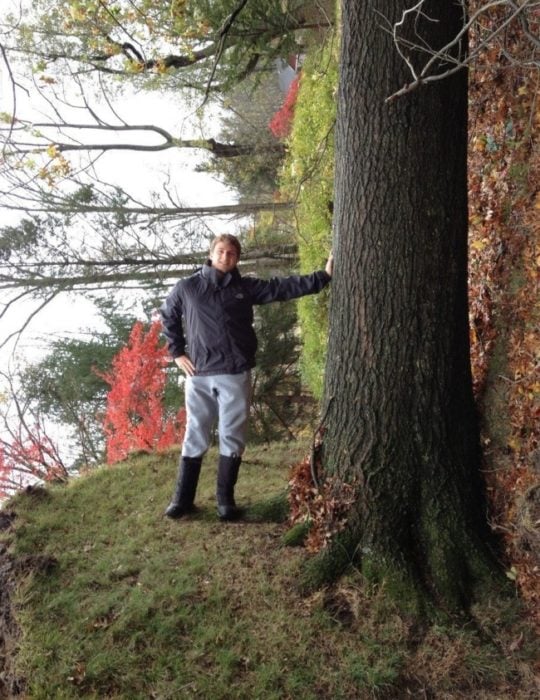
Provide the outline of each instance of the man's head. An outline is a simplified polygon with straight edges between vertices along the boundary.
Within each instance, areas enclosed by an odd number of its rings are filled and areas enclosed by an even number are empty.
[[[224,273],[230,272],[235,268],[240,258],[241,250],[241,246],[239,241],[233,234],[220,234],[212,242],[210,246],[210,260],[213,267]]]

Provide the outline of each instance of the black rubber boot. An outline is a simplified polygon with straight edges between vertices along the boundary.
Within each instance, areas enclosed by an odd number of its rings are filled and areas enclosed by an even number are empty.
[[[179,518],[186,514],[195,511],[194,500],[200,472],[202,461],[202,456],[200,457],[182,457],[180,462],[177,481],[175,491],[172,499],[164,514],[171,518]]]
[[[236,520],[241,516],[241,512],[236,506],[234,498],[234,488],[236,484],[239,469],[241,462],[241,457],[236,455],[228,456],[220,455],[219,458],[217,480],[217,490],[216,494],[218,515],[221,520]]]

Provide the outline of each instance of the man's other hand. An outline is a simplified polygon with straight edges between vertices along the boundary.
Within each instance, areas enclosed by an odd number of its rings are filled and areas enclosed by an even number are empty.
[[[175,362],[180,369],[188,376],[194,376],[196,372],[195,368],[189,357],[187,355],[183,355],[175,358]]]

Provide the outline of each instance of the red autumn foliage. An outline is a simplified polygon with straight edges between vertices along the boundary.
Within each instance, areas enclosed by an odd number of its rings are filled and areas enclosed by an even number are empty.
[[[514,579],[540,625],[540,591],[538,587],[538,572],[540,568],[540,485],[537,472],[540,452],[540,424],[538,360],[538,259],[540,198],[537,187],[540,177],[540,149],[537,135],[540,124],[540,108],[537,91],[538,70],[526,63],[531,48],[523,23],[515,22],[488,44],[477,62],[485,68],[472,72],[470,86],[470,137],[469,160],[470,275],[469,279],[472,362],[475,390],[482,418],[482,437],[492,525],[504,540],[508,575]],[[471,33],[472,48],[480,44],[485,33],[505,19],[508,9],[493,7],[482,25]],[[530,15],[529,37],[540,32],[540,15]],[[472,14],[480,0],[475,0],[470,9]],[[490,69],[485,67],[497,63],[498,67]]]
[[[319,551],[329,543],[333,536],[342,531],[346,527],[348,511],[357,498],[354,484],[346,484],[334,476],[330,477],[325,475],[320,478],[316,476],[319,465],[319,449],[321,445],[320,438],[317,438],[317,442],[312,455],[308,456],[292,468],[289,484],[290,523],[293,525],[304,522],[309,523],[309,531],[304,544],[307,550],[314,553]]]
[[[22,416],[15,433],[5,421],[6,438],[0,438],[0,498],[4,498],[27,486],[41,482],[66,481],[68,477],[68,470],[60,456],[57,448],[53,441],[47,434],[41,421],[37,418],[34,425],[30,426]]]
[[[107,396],[107,403],[104,421],[106,440],[107,462],[111,464],[125,459],[130,452],[142,450],[150,452],[163,450],[182,440],[185,423],[185,412],[182,408],[176,416],[167,418],[164,412],[163,402],[166,380],[165,368],[169,361],[166,349],[160,342],[161,324],[155,320],[146,333],[142,322],[137,322],[132,329],[127,345],[114,357],[110,371],[101,375],[109,384],[111,388]]]
[[[299,88],[300,74],[297,74],[290,85],[283,104],[279,110],[274,115],[269,123],[269,129],[276,138],[281,139],[287,137],[291,130],[294,115],[294,111]]]

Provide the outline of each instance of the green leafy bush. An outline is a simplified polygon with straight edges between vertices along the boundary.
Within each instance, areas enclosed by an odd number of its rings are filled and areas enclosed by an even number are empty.
[[[308,272],[323,267],[331,247],[332,213],[334,168],[334,131],[338,74],[338,47],[335,35],[331,34],[325,45],[319,50],[309,55],[303,67],[292,132],[289,141],[289,152],[282,173],[282,190],[296,203],[295,216],[299,252],[302,272]],[[298,305],[303,345],[302,358],[302,370],[304,378],[312,392],[320,399],[322,394],[328,330],[327,315],[328,293],[302,298]]]

